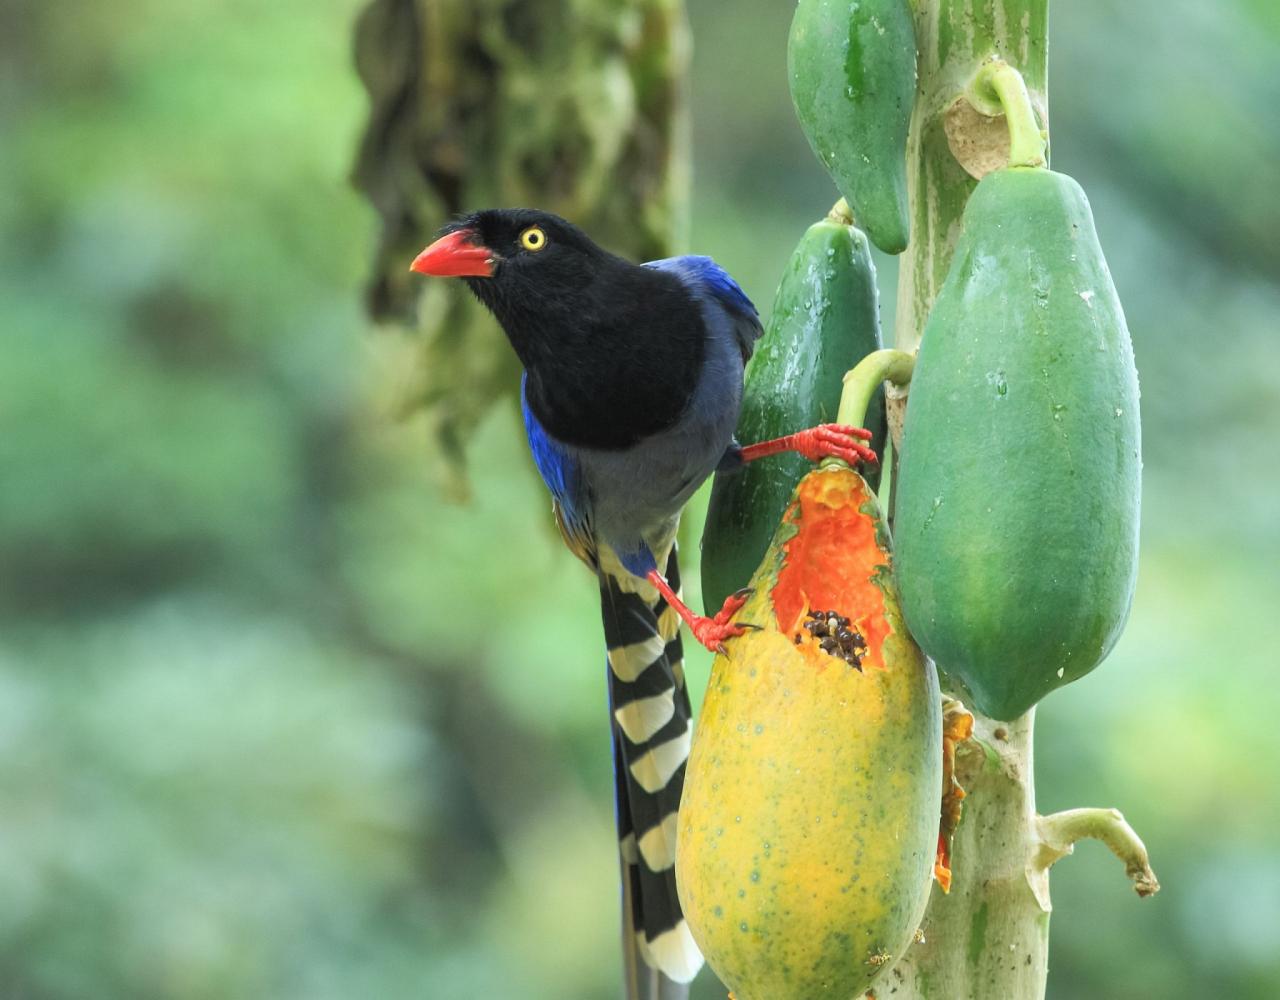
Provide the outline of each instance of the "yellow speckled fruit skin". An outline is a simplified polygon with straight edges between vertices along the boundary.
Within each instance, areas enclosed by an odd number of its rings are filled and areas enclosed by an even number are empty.
[[[873,495],[857,472],[835,468],[813,471],[801,482],[753,582],[754,593],[736,619],[764,627],[736,639],[716,658],[687,768],[677,844],[677,882],[687,922],[710,965],[739,1000],[803,1000],[859,997],[909,944],[927,903],[937,842],[942,751],[939,689],[934,669],[906,633],[897,609],[884,531]],[[868,645],[861,672],[826,652],[801,626],[811,607],[849,617]]]

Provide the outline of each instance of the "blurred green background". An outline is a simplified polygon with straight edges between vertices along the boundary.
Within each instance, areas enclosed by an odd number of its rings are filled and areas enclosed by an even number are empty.
[[[389,420],[380,401],[386,332],[369,328],[359,296],[375,233],[373,214],[346,182],[366,105],[350,65],[350,28],[360,0],[5,2],[0,7],[0,998],[11,1000],[191,998],[613,998],[618,974],[610,763],[595,586],[551,531],[548,505],[508,412],[494,412],[473,446],[474,503],[451,507],[435,489],[425,422]],[[1130,321],[1142,377],[1146,464],[1141,578],[1130,626],[1107,665],[1041,706],[1037,767],[1041,810],[1116,804],[1145,837],[1165,891],[1141,903],[1103,847],[1087,843],[1054,870],[1051,998],[1273,998],[1280,994],[1280,612],[1280,360],[1280,8],[1271,0],[1189,5],[1056,0],[1050,25],[1054,164],[1084,184]],[[792,119],[783,72],[789,3],[692,1],[695,186],[692,246],[724,262],[764,310],[797,236],[834,198]],[[893,262],[882,260],[886,322],[891,322]],[[688,677],[699,692],[710,664],[693,653]],[[724,996],[708,976],[696,996]]]

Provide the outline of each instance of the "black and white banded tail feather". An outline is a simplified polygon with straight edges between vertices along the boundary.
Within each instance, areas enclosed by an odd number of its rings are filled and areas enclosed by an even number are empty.
[[[684,680],[679,616],[648,582],[624,571],[610,553],[602,552],[599,573],[603,622],[608,655],[609,694],[616,775],[617,814],[622,883],[624,954],[627,1000],[683,1000],[703,960],[685,922],[677,895],[674,870],[677,818],[691,738],[690,702]],[[676,549],[671,545],[664,575],[678,595],[680,588]]]

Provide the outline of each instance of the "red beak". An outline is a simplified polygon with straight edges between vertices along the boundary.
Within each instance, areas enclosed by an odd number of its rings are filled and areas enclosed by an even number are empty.
[[[430,276],[451,277],[467,276],[476,277],[492,277],[494,253],[486,247],[476,242],[477,236],[473,230],[462,229],[447,234],[437,240],[420,253],[411,264],[411,271]]]

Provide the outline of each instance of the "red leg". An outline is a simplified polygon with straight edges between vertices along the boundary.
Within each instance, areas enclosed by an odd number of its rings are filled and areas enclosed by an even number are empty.
[[[836,424],[823,424],[815,427],[769,441],[749,445],[742,448],[741,455],[743,463],[788,451],[795,451],[810,460],[816,462],[828,457],[839,458],[853,465],[863,462],[878,462],[874,451],[861,442],[871,439],[871,433],[862,428]]]
[[[700,616],[691,611],[674,592],[660,573],[656,569],[650,571],[646,577],[657,589],[667,602],[687,624],[695,639],[712,652],[724,652],[723,644],[724,640],[744,634],[751,625],[730,623],[730,619],[745,604],[750,592],[743,590],[729,596],[720,611],[713,617]]]

